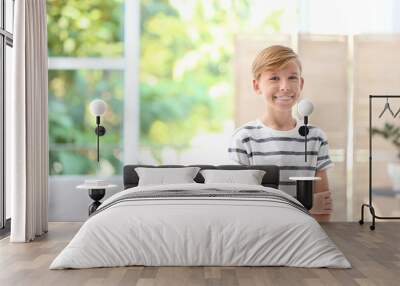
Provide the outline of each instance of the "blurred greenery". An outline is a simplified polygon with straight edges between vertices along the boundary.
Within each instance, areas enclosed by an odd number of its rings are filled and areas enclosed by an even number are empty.
[[[50,174],[95,174],[98,170],[97,161],[96,136],[94,131],[95,125],[95,117],[89,112],[89,102],[96,98],[100,98],[107,102],[108,107],[105,115],[101,119],[101,124],[106,127],[106,134],[100,138],[101,161],[104,169],[109,173],[118,173],[121,168],[120,149],[122,130],[123,88],[122,84],[123,72],[119,71],[77,70],[69,71],[49,70],[49,116]]]
[[[240,33],[263,34],[267,31],[279,31],[282,10],[263,12],[264,19],[255,23],[251,1],[243,0],[207,1],[193,0],[189,1],[141,0],[140,8],[140,146],[148,149],[159,163],[163,163],[161,153],[166,146],[180,152],[190,147],[191,141],[200,131],[221,132],[225,121],[232,119],[233,99],[233,57],[235,36]],[[99,97],[105,100],[110,107],[104,122],[107,132],[101,139],[103,166],[109,166],[110,174],[121,173],[121,159],[123,99],[123,71],[68,71],[50,70],[49,78],[50,174],[96,174],[95,152],[94,119],[88,110],[88,103],[93,99]],[[123,0],[98,0],[76,1],[47,0],[49,56],[92,57],[123,57]]]
[[[109,0],[105,1],[97,0],[70,0],[66,1],[62,0],[47,0],[47,16],[48,38],[49,57],[53,56],[76,57],[98,56],[105,57],[118,57],[123,56],[123,38],[124,0]]]
[[[400,160],[400,126],[397,125],[392,123],[386,122],[385,122],[383,127],[372,127],[371,130],[371,135],[374,136],[379,135],[392,144],[393,144],[397,151],[397,156]]]

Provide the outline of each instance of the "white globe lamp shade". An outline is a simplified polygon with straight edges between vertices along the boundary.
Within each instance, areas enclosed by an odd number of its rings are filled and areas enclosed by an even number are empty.
[[[107,108],[107,106],[105,102],[103,100],[99,99],[94,99],[90,104],[90,109],[93,115],[98,116],[102,116],[105,112]]]
[[[302,99],[298,104],[298,111],[300,115],[305,116],[309,116],[313,111],[314,107],[310,100]]]

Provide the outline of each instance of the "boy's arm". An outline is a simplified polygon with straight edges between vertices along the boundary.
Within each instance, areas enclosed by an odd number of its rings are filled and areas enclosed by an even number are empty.
[[[310,211],[313,217],[318,221],[330,221],[332,208],[332,204],[331,193],[329,189],[328,179],[326,170],[316,171],[315,176],[322,179],[318,181],[315,181],[314,198],[313,208]],[[313,209],[315,212],[313,215]]]

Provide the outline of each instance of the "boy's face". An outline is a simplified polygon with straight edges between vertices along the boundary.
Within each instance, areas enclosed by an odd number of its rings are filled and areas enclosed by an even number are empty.
[[[290,61],[283,69],[268,71],[263,72],[258,80],[253,80],[253,87],[257,95],[261,95],[265,98],[267,105],[277,111],[290,111],[297,101],[300,96],[300,93],[303,87],[304,81],[300,74],[300,70],[299,67],[295,61]]]

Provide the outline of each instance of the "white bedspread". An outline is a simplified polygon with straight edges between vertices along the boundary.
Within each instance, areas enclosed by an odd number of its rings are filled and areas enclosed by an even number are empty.
[[[106,208],[107,204],[131,192],[173,190],[201,190],[205,188],[215,188],[227,190],[263,190],[284,196],[293,201],[297,201],[279,190],[252,185],[204,184],[181,184],[173,185],[137,187],[118,193],[108,199],[100,206],[105,208],[87,220],[72,240],[51,264],[50,269],[105,267],[134,265],[161,266],[213,265],[226,266],[281,266],[351,268],[350,264],[316,221],[309,215],[290,205],[256,198],[168,198],[161,198],[123,201]]]

